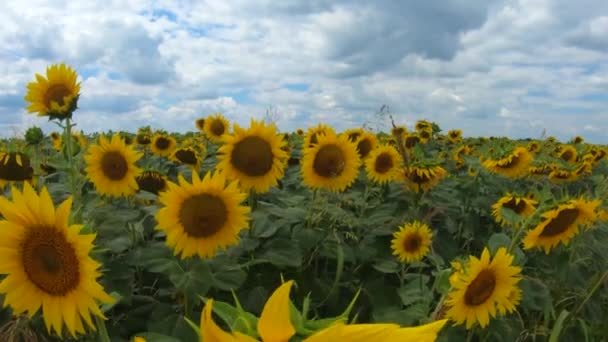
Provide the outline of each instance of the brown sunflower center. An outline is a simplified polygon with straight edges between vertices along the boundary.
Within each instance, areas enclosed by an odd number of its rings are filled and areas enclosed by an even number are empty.
[[[191,150],[187,149],[181,149],[175,152],[175,157],[181,162],[185,164],[191,165],[195,165],[198,161],[195,152]]]
[[[248,136],[235,144],[231,156],[231,163],[235,168],[249,176],[255,177],[265,175],[272,169],[273,163],[273,155],[271,145],[265,140],[259,137],[253,136]]]
[[[137,135],[137,143],[141,145],[145,145],[150,144],[150,137],[146,135]]]
[[[182,204],[179,213],[179,219],[186,233],[191,237],[200,238],[210,237],[220,231],[225,224],[228,218],[228,214],[227,209],[222,199],[216,196],[208,194],[200,194],[189,197]]]
[[[225,132],[225,127],[224,123],[220,120],[216,120],[218,119],[211,121],[210,130],[214,136],[222,136]]]
[[[357,145],[357,149],[359,154],[362,158],[366,157],[370,152],[372,149],[372,142],[368,139],[361,139]]]
[[[393,159],[390,154],[386,153],[382,153],[377,156],[374,166],[376,172],[382,174],[386,173],[387,172],[391,169],[393,168],[394,164]]]
[[[483,304],[487,300],[491,297],[494,291],[496,284],[496,278],[494,272],[491,270],[485,269],[480,272],[477,276],[468,286],[464,296],[465,304],[469,306],[475,306]]]
[[[573,157],[574,156],[572,151],[571,150],[567,150],[563,152],[560,157],[561,157],[562,160],[566,161],[570,161]]]
[[[545,227],[540,235],[542,237],[550,237],[558,235],[565,231],[575,222],[578,217],[579,213],[578,209],[572,209],[568,208],[560,211],[556,217],[552,219]]]
[[[345,167],[345,159],[342,150],[337,145],[329,144],[320,148],[315,157],[313,164],[313,168],[316,174],[326,178],[331,178],[338,177],[343,171]]]
[[[510,199],[510,200],[504,203],[503,202],[503,207],[510,209],[516,213],[518,214],[522,213],[525,209],[526,207],[526,203],[524,200],[516,201],[515,197]]]
[[[405,238],[403,243],[403,247],[407,252],[412,253],[417,252],[419,249],[422,243],[421,238],[418,234],[413,234]]]
[[[166,186],[166,182],[162,175],[156,172],[146,171],[140,176],[136,178],[137,183],[140,190],[143,190],[148,192],[153,193],[158,195],[159,192],[164,190]]]
[[[28,234],[22,246],[22,261],[25,272],[30,281],[36,285],[42,291],[53,296],[64,296],[79,285],[80,277],[80,263],[77,255],[73,247],[66,239],[64,234],[52,228],[40,227],[42,228],[33,228]]]
[[[414,147],[420,140],[418,136],[407,136],[405,140],[405,147],[409,149]]]
[[[16,152],[11,152],[4,155],[0,160],[0,179],[7,181],[22,181],[32,179],[33,175],[33,169],[30,165],[30,159],[24,154]]]
[[[164,137],[158,137],[155,141],[155,147],[160,150],[165,150],[169,148],[170,146],[170,140]]]
[[[198,119],[200,120],[196,120],[196,124],[197,128],[201,129],[205,128],[204,127],[205,120],[203,119]]]
[[[120,152],[116,151],[109,151],[104,154],[101,159],[101,168],[105,176],[112,180],[122,180],[128,172],[128,164],[124,156]]]
[[[420,136],[424,139],[428,139],[430,137],[431,133],[425,130],[424,130],[420,132]]]
[[[429,182],[432,178],[432,177],[428,175],[423,173],[419,173],[415,171],[412,171],[409,177],[412,182],[421,184]]]
[[[51,107],[52,102],[56,102],[60,106],[64,106],[64,97],[69,96],[71,93],[69,88],[62,84],[56,84],[50,86],[47,91],[44,95],[44,101],[47,108]]]

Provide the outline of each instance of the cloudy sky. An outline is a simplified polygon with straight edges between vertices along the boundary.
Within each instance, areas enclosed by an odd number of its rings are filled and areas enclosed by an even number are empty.
[[[269,108],[280,129],[287,131],[324,122],[340,130],[372,121],[377,127],[388,126],[373,116],[386,103],[398,123],[410,125],[423,118],[437,122],[443,129],[462,128],[465,136],[494,135],[539,138],[544,131],[565,141],[578,133],[595,143],[608,143],[608,0],[441,0],[431,1],[405,0],[307,0],[219,0],[215,1],[161,0],[106,0],[69,1],[3,0],[0,7],[0,132],[7,136],[36,124],[48,131],[54,128],[43,118],[25,114],[23,98],[27,84],[50,63],[65,62],[77,68],[83,86],[79,109],[75,114],[78,127],[86,132],[110,129],[134,130],[143,125],[181,132],[194,129],[194,119],[216,112],[222,112],[231,120],[246,125],[251,117],[261,119]]]

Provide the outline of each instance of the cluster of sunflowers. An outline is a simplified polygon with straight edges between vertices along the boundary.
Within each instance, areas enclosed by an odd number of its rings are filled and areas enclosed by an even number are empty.
[[[559,186],[563,189],[592,174],[608,156],[608,149],[586,143],[579,137],[564,145],[551,138],[524,143],[502,138],[463,139],[461,130],[452,130],[443,135],[436,124],[420,119],[412,130],[393,124],[390,134],[375,133],[359,128],[339,133],[326,124],[281,134],[275,124],[252,120],[247,128],[232,124],[220,113],[195,120],[197,131],[183,136],[143,127],[132,133],[96,134],[94,141],[81,132],[74,132],[72,117],[81,93],[75,70],[63,64],[48,67],[46,77],[39,75],[27,88],[28,111],[51,119],[64,130],[49,135],[52,152],[37,150],[33,159],[10,143],[0,155],[0,186],[7,190],[6,197],[0,196],[0,265],[2,302],[12,310],[14,326],[24,315],[31,321],[39,311],[49,334],[61,338],[82,338],[92,335],[109,342],[104,313],[120,302],[122,297],[108,294],[101,281],[103,265],[93,257],[97,232],[89,226],[87,196],[95,194],[98,207],[126,199],[128,205],[146,207],[155,222],[153,237],[158,238],[172,251],[177,263],[196,259],[213,260],[238,247],[248,228],[251,236],[256,212],[260,212],[266,194],[290,190],[284,182],[293,171],[314,201],[323,196],[347,194],[363,182],[366,196],[376,189],[387,198],[393,194],[409,198],[406,206],[416,208],[433,202],[434,190],[443,182],[466,178],[479,188],[485,179],[529,181],[544,187]],[[350,314],[354,300],[344,314],[333,318],[307,320],[308,301],[300,314],[289,298],[294,281],[284,281],[265,303],[259,319],[236,303],[236,308],[222,302],[219,311],[211,298],[205,298],[199,325],[192,323],[187,299],[184,317],[204,341],[343,341],[434,341],[444,331],[464,324],[469,339],[491,324],[491,320],[517,313],[525,293],[520,285],[524,277],[523,250],[541,249],[547,254],[608,219],[599,195],[570,198],[565,193],[558,199],[547,191],[506,192],[486,210],[510,235],[506,244],[476,249],[481,253],[453,258],[448,269],[437,263],[437,272],[448,275],[433,312],[416,327],[405,327],[394,322],[358,323]],[[399,278],[403,286],[409,267],[424,265],[425,258],[438,258],[433,246],[436,234],[445,234],[433,227],[442,210],[438,205],[428,215],[396,224],[388,218],[382,222],[390,226],[391,243],[386,246],[400,263]],[[46,184],[64,181],[70,193],[58,207]],[[126,337],[137,341],[160,340],[144,333]],[[220,328],[211,313],[218,314],[230,331]]]

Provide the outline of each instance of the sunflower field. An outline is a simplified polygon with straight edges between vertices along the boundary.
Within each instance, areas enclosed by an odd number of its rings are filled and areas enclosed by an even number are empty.
[[[464,137],[459,129],[444,133],[436,123],[421,120],[411,129],[393,124],[384,133],[356,127],[342,132],[324,124],[281,133],[273,123],[251,119],[248,128],[229,123],[220,112],[199,118],[185,135],[142,126],[137,132],[98,132],[89,135],[77,130],[80,85],[76,71],[62,63],[48,67],[45,75],[37,75],[24,91],[28,112],[57,123],[58,130],[46,136],[39,127],[31,127],[22,138],[3,139],[0,157],[0,302],[0,341],[168,341],[276,341],[608,341],[608,205],[608,147],[585,143],[581,136],[564,143],[552,138],[520,140],[492,137]]]

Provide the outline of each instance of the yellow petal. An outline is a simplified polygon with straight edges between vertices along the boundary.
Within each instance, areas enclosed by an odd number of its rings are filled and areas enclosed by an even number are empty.
[[[290,291],[293,281],[288,281],[281,285],[270,297],[267,301],[264,307],[257,326],[259,334],[264,342],[286,342],[295,334],[295,330],[290,320],[289,299]]]
[[[201,342],[238,342],[237,338],[219,328],[212,318],[212,312],[213,300],[209,299],[205,306],[201,315],[201,320],[200,324],[201,328]]]

